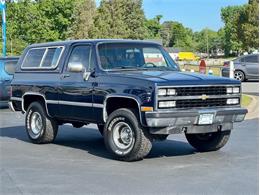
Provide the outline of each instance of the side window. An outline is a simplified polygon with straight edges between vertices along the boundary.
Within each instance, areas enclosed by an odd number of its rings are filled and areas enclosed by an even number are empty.
[[[45,52],[45,48],[41,49],[33,49],[29,50],[26,56],[26,57],[23,62],[22,67],[24,68],[28,68],[39,67],[42,59]]]
[[[55,68],[58,64],[59,59],[61,55],[63,48],[64,47],[46,47],[44,48],[34,48],[29,50],[23,62],[22,67],[22,68],[31,69],[35,69],[33,68],[40,69],[51,69]]]
[[[48,47],[47,52],[41,65],[41,67],[55,67],[57,65],[59,57],[62,51],[62,47],[58,47],[60,48],[49,48]]]
[[[258,63],[258,56],[256,55],[251,55],[253,56],[249,56],[245,57],[245,62],[252,63]]]
[[[9,75],[13,75],[15,73],[16,65],[18,61],[14,60],[16,61],[8,61],[4,62],[4,66],[5,70]]]
[[[91,67],[89,66],[92,66],[91,57],[91,46],[82,45],[80,46],[75,46],[73,49],[71,54],[69,58],[68,64],[71,63],[81,63],[88,71]]]

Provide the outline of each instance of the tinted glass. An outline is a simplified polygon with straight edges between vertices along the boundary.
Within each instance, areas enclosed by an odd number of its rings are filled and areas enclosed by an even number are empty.
[[[107,43],[99,45],[99,56],[102,68],[107,69],[149,69],[162,68],[172,70],[178,70],[178,68],[175,64],[165,57],[166,53],[159,46],[151,44],[129,43]]]
[[[253,56],[248,56],[244,58],[245,62],[254,63],[258,63],[258,55],[251,55]]]
[[[62,49],[61,47],[57,48],[48,48],[47,52],[42,63],[41,67],[55,67],[57,65],[59,57],[61,53]]]
[[[24,60],[22,67],[29,68],[35,67],[39,67],[43,56],[46,49],[44,48],[42,49],[33,49],[29,50],[27,54],[25,59]]]
[[[91,47],[89,46],[75,46],[70,56],[68,64],[69,63],[80,63],[88,70],[89,70],[91,58]]]
[[[4,65],[6,73],[9,73],[7,74],[13,75],[15,73],[16,65],[18,61],[14,60],[16,61],[8,61],[4,62]]]

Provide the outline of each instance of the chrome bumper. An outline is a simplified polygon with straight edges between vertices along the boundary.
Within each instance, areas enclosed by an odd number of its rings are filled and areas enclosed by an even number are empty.
[[[239,122],[243,121],[245,116],[247,112],[247,109],[241,108],[220,108],[218,109],[199,109],[183,110],[164,112],[163,111],[159,112],[146,112],[145,114],[147,126],[149,127],[151,133],[156,134],[170,134],[186,132],[187,133],[205,133],[212,132],[229,130],[233,128],[233,122]],[[213,123],[208,125],[198,125],[198,121],[201,114],[213,114],[214,116]]]

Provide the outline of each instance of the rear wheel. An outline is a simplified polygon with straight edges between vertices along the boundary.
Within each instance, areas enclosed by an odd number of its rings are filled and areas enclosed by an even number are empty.
[[[105,126],[104,136],[105,144],[109,151],[117,158],[121,160],[128,161],[133,161],[140,160],[147,156],[150,151],[152,147],[152,144],[150,136],[146,130],[140,124],[137,115],[134,110],[126,109],[118,109],[109,115],[108,119]]]
[[[229,130],[227,131],[222,131],[210,133],[200,134],[185,134],[188,142],[195,148],[199,151],[201,152],[214,151],[218,150],[224,146],[227,142],[229,138],[231,131]]]
[[[241,70],[236,70],[234,73],[234,79],[238,80],[242,82],[243,81],[245,81],[245,76],[244,72],[240,71]]]
[[[26,115],[25,124],[26,122],[26,128],[27,134],[30,140],[34,143],[40,144],[53,142],[57,134],[58,128],[56,121],[47,116],[47,114],[45,108],[42,103],[38,102],[35,102],[31,103],[27,110]]]

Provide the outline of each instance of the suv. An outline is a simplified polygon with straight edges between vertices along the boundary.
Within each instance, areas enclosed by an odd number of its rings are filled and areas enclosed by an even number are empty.
[[[234,78],[240,81],[245,81],[251,79],[255,79],[259,80],[259,54],[249,54],[251,55],[242,56],[233,60],[234,64],[234,70],[235,68],[234,74]],[[223,68],[222,69],[222,76],[229,77],[229,63],[226,62],[225,66],[228,66]]]
[[[123,40],[80,40],[76,41],[57,42],[32,45],[26,48],[18,63],[18,67],[12,83],[12,97],[10,103],[10,109],[26,113],[25,125],[28,136],[33,143],[51,143],[56,137],[59,125],[70,122],[74,127],[79,128],[90,123],[95,123],[103,137],[107,148],[116,158],[126,161],[142,160],[151,150],[153,140],[165,140],[169,134],[184,133],[189,143],[199,151],[210,151],[217,150],[224,146],[229,138],[233,123],[243,121],[247,110],[240,107],[241,89],[240,82],[232,79],[191,73],[181,72],[178,67],[161,45],[152,42]]]
[[[8,107],[8,103],[10,96],[10,86],[13,75],[15,71],[16,65],[18,61],[19,57],[1,57],[0,60],[0,108]]]

